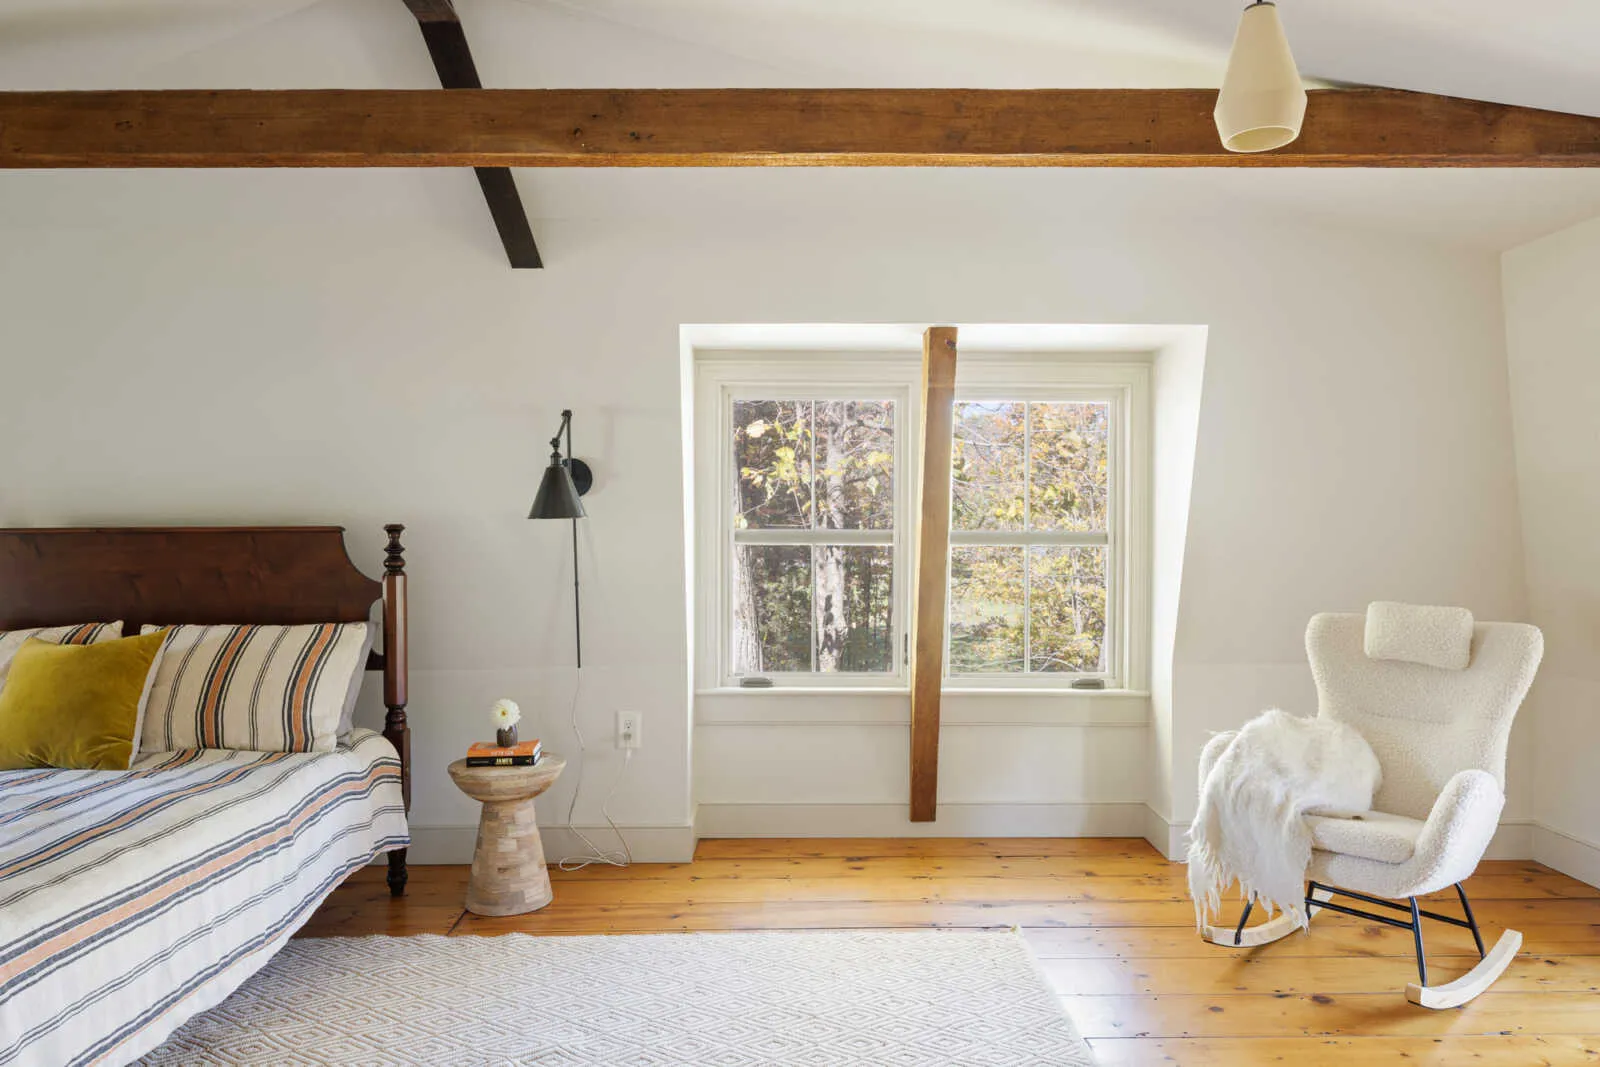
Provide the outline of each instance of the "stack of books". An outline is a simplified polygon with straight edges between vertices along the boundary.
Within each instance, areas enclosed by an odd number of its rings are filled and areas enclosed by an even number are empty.
[[[470,767],[518,766],[534,766],[539,760],[542,753],[540,740],[535,739],[507,747],[501,747],[489,742],[475,742],[469,748],[465,763]]]

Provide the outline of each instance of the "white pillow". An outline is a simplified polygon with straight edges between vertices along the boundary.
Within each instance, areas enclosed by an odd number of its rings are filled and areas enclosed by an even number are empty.
[[[1364,631],[1364,652],[1371,659],[1400,661],[1451,670],[1464,670],[1469,666],[1474,628],[1474,617],[1468,609],[1456,607],[1422,606],[1393,602],[1377,601],[1369,604]]]
[[[342,710],[337,732],[338,739],[342,740],[348,737],[353,729],[353,720],[369,657],[374,645],[375,628],[369,625],[366,628],[366,635],[358,655],[358,666],[351,679]]]
[[[364,667],[362,655],[368,628],[366,623],[287,625],[171,625],[149,700],[140,748],[148,752],[195,748],[298,752],[334,750],[342,712],[355,675]],[[160,627],[148,626],[141,631],[147,633]]]
[[[15,654],[28,639],[33,638],[56,644],[89,644],[118,639],[122,636],[122,620],[108,623],[87,623],[55,627],[22,629],[6,631],[0,630],[0,688],[3,688]]]

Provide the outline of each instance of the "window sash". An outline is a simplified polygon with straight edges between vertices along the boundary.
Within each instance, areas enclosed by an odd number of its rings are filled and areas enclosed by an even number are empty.
[[[719,686],[738,687],[742,676],[769,678],[776,687],[827,688],[853,687],[903,689],[909,685],[907,644],[910,574],[909,547],[901,531],[912,497],[915,469],[912,455],[920,421],[908,378],[897,379],[886,365],[874,368],[853,362],[846,367],[819,360],[800,369],[791,364],[762,375],[739,373],[737,380],[722,382],[717,390],[718,417],[717,452],[720,540],[716,630]],[[738,472],[733,453],[733,409],[736,402],[753,400],[893,402],[895,409],[893,441],[893,526],[889,529],[849,530],[822,528],[742,528],[735,526]],[[891,669],[871,672],[765,671],[753,676],[736,672],[733,651],[735,624],[734,554],[741,546],[882,547],[892,550],[892,594],[889,602]],[[816,662],[815,602],[809,632],[813,668]],[[876,375],[860,376],[875,368]]]
[[[1023,641],[1022,670],[1011,672],[961,672],[953,670],[951,608],[953,585],[953,553],[946,570],[943,683],[954,688],[1067,688],[1075,678],[1101,678],[1109,684],[1120,680],[1125,667],[1120,657],[1126,607],[1120,577],[1121,557],[1120,519],[1126,512],[1125,439],[1129,416],[1127,390],[1094,386],[1008,386],[994,384],[957,390],[954,402],[1012,402],[1024,404],[1022,455],[1024,513],[1022,530],[950,530],[950,547],[1017,547],[1023,551],[1022,598]],[[1041,403],[1099,403],[1107,405],[1107,528],[1088,531],[1031,530],[1034,495],[1032,452],[1033,420],[1031,405]],[[1107,669],[1093,672],[1033,671],[1032,552],[1033,547],[1099,547],[1105,550],[1106,603],[1101,655]]]
[[[896,642],[900,641],[897,623],[899,615],[897,589],[892,592],[888,605],[890,625],[889,669],[881,671],[842,671],[823,672],[818,669],[818,643],[816,606],[815,602],[816,586],[817,548],[834,547],[838,542],[808,542],[782,541],[777,544],[809,547],[812,603],[807,616],[807,642],[811,666],[809,670],[769,670],[747,675],[772,679],[844,679],[846,684],[860,685],[895,676],[904,652],[903,647],[897,647]],[[730,637],[736,632],[730,615],[728,622]],[[869,547],[892,547],[875,545]]]
[[[1121,679],[1121,666],[1117,658],[1123,621],[1114,598],[1117,569],[1114,546],[1105,541],[1077,540],[1098,535],[1068,534],[1073,539],[1047,542],[1014,540],[975,543],[976,547],[1020,547],[1023,553],[1022,596],[1023,640],[1022,655],[1023,669],[1019,671],[959,672],[951,670],[953,634],[950,618],[950,601],[953,582],[953,555],[946,573],[947,597],[944,648],[943,683],[952,688],[1027,688],[1056,689],[1069,688],[1073,679],[1100,678],[1110,684]],[[1102,637],[1102,657],[1107,666],[1103,671],[1037,671],[1032,669],[1033,650],[1032,595],[1032,547],[1105,547],[1106,585],[1105,631]]]

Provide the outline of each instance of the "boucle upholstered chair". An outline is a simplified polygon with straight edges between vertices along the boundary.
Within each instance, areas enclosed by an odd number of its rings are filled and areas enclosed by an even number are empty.
[[[1542,634],[1534,626],[1510,623],[1476,623],[1463,611],[1462,652],[1470,631],[1470,654],[1459,669],[1368,656],[1374,640],[1368,628],[1380,606],[1420,612],[1397,605],[1374,605],[1369,614],[1321,614],[1310,620],[1305,642],[1319,696],[1319,713],[1357,728],[1379,758],[1383,776],[1370,812],[1351,818],[1310,815],[1313,847],[1307,894],[1308,915],[1320,907],[1412,930],[1419,981],[1406,987],[1408,1000],[1428,1008],[1453,1007],[1472,999],[1499,977],[1521,946],[1521,934],[1508,930],[1487,953],[1461,883],[1473,873],[1495,832],[1503,805],[1507,744],[1514,716],[1530,686],[1542,655]],[[1481,961],[1464,977],[1439,987],[1428,987],[1422,930],[1424,917],[1471,930]],[[1294,921],[1282,915],[1249,930],[1249,906],[1237,928],[1209,927],[1207,939],[1226,946],[1253,946],[1272,942],[1294,931]],[[1418,898],[1454,885],[1464,915],[1462,919],[1419,908]],[[1201,759],[1202,782],[1226,743],[1224,734],[1209,743]],[[1404,918],[1365,911],[1332,900],[1337,895],[1405,913]]]

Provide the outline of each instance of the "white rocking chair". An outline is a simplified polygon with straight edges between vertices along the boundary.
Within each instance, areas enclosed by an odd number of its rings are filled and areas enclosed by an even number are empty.
[[[1488,953],[1461,883],[1474,872],[1496,830],[1502,807],[1507,743],[1513,719],[1533,679],[1542,655],[1542,634],[1533,625],[1482,622],[1472,626],[1469,664],[1460,670],[1368,656],[1363,642],[1367,618],[1358,614],[1320,614],[1307,625],[1306,646],[1319,696],[1319,714],[1347,723],[1362,733],[1378,757],[1383,775],[1370,812],[1351,818],[1309,816],[1313,846],[1306,900],[1308,916],[1323,908],[1412,931],[1419,979],[1406,987],[1407,1000],[1429,1009],[1451,1008],[1470,1001],[1499,978],[1521,946],[1522,934],[1508,929]],[[1445,985],[1428,986],[1421,920],[1430,919],[1470,930],[1481,958],[1468,974]],[[1249,930],[1249,903],[1237,928],[1207,927],[1206,939],[1221,946],[1263,946],[1296,930],[1294,920],[1282,914]],[[1451,886],[1457,890],[1462,919],[1419,908],[1418,898]],[[1232,735],[1223,733],[1208,743],[1199,763],[1202,783]],[[1362,910],[1333,900],[1338,895],[1406,914],[1404,918]]]

